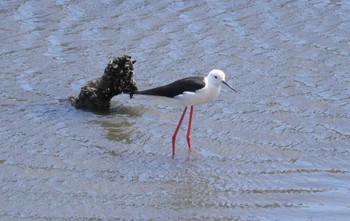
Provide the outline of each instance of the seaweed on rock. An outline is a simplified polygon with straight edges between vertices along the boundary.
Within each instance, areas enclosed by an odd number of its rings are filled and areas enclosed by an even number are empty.
[[[134,68],[133,65],[136,61],[131,59],[131,56],[125,55],[119,57],[114,58],[110,61],[105,69],[103,76],[90,81],[86,86],[82,87],[80,92],[77,97],[70,97],[69,99],[72,105],[78,108],[103,111],[110,109],[110,102],[113,97],[119,94],[124,93],[132,93],[138,90],[135,82],[133,78],[133,72]]]

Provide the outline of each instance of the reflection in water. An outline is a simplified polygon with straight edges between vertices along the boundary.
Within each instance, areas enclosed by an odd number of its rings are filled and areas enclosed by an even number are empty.
[[[146,110],[146,109],[134,107],[130,107],[119,105],[121,106],[117,106],[113,107],[108,111],[100,114],[108,115],[109,116],[101,121],[101,126],[107,130],[107,139],[111,140],[124,142],[130,145],[136,137],[135,135],[137,130],[136,128],[133,128],[133,124],[129,121],[133,121],[142,115]]]

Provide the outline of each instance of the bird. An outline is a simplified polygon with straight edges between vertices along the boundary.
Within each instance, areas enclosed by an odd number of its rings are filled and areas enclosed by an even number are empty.
[[[237,92],[234,88],[229,85],[225,80],[225,74],[222,70],[216,69],[212,69],[206,77],[200,76],[196,76],[188,77],[174,81],[175,82],[162,86],[161,86],[146,90],[136,91],[130,94],[131,99],[135,95],[144,95],[162,97],[168,98],[175,103],[184,106],[184,109],[172,137],[172,159],[176,158],[175,157],[175,143],[177,134],[185,116],[188,108],[190,108],[188,128],[186,137],[189,151],[191,151],[191,131],[194,106],[211,102],[215,100],[218,96],[220,92],[222,83],[224,84],[232,90]]]

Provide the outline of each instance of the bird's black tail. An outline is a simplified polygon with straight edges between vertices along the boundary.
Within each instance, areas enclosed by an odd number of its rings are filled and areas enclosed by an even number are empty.
[[[136,92],[127,92],[128,95],[129,93],[130,99],[132,99],[135,93]]]
[[[134,91],[132,92],[128,92],[128,93],[130,97],[131,100],[135,94],[147,95],[151,95],[147,93],[143,93],[146,91]]]

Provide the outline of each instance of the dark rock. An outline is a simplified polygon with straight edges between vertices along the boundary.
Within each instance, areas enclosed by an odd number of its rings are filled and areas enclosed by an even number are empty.
[[[110,61],[105,69],[103,76],[95,79],[91,81],[85,86],[81,88],[80,94],[76,97],[70,97],[69,99],[72,105],[78,108],[94,110],[101,111],[108,110],[110,106],[110,102],[113,97],[119,94],[123,93],[127,93],[131,94],[137,90],[137,86],[133,78],[133,64],[137,61],[133,60],[132,61],[130,56],[125,55],[113,59]]]

